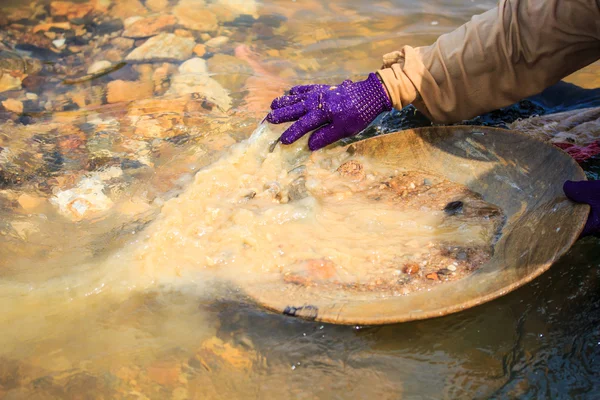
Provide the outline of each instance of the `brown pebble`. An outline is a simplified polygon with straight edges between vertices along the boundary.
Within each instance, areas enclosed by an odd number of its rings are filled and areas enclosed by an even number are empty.
[[[420,268],[417,264],[413,263],[409,264],[406,264],[403,269],[403,272],[410,275],[413,275],[419,272]]]
[[[359,181],[364,179],[366,174],[363,165],[359,162],[355,160],[351,160],[342,164],[337,170],[341,176],[347,177],[353,180]]]
[[[434,272],[434,273],[427,274],[426,277],[428,279],[438,281],[440,280],[437,273]]]

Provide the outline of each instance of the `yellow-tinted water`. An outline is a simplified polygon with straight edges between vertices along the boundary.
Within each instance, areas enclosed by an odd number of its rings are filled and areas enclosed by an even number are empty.
[[[577,244],[568,256],[538,281],[496,302],[443,319],[377,328],[324,326],[264,312],[209,271],[178,275],[178,264],[196,264],[198,255],[178,246],[177,231],[184,232],[209,215],[178,214],[178,194],[203,177],[194,173],[223,154],[226,148],[248,137],[267,112],[270,101],[290,85],[315,82],[330,83],[364,76],[381,65],[381,55],[405,44],[424,45],[495,4],[491,1],[270,1],[254,2],[208,1],[165,1],[97,0],[73,3],[0,1],[0,49],[43,62],[37,74],[14,63],[4,65],[2,83],[21,86],[0,92],[0,218],[0,397],[13,398],[384,398],[531,397],[592,397],[599,383],[594,372],[598,355],[598,243],[592,238]],[[131,53],[148,42],[147,37],[159,37],[182,53],[132,60]],[[148,241],[146,235],[156,231],[151,224],[161,212],[169,213],[169,234]],[[138,273],[139,264],[126,257],[135,248],[138,256],[159,260],[164,247],[164,261]],[[585,87],[594,87],[595,66],[568,79]]]

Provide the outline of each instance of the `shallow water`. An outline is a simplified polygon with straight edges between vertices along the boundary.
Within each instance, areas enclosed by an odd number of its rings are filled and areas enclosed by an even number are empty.
[[[196,170],[220,156],[226,147],[248,137],[266,113],[271,99],[290,85],[311,82],[336,83],[343,79],[361,77],[380,66],[381,55],[404,44],[423,45],[494,5],[493,1],[262,1],[254,8],[227,7],[225,0],[205,7],[218,17],[209,37],[180,23],[159,28],[195,45],[223,35],[228,41],[194,49],[208,64],[206,72],[199,61],[178,72],[182,60],[134,61],[124,59],[147,39],[115,40],[136,20],[129,17],[171,13],[177,1],[82,1],[63,16],[60,3],[0,1],[0,49],[43,61],[41,72],[28,76],[11,63],[11,75],[22,81],[23,89],[0,91],[0,305],[0,398],[373,398],[592,398],[599,389],[600,323],[600,243],[594,237],[580,241],[551,270],[532,283],[494,302],[440,319],[380,327],[344,327],[307,322],[269,313],[250,303],[233,287],[205,272],[189,277],[187,285],[157,285],[147,270],[134,278],[127,262],[112,261],[120,248],[143,242],[146,229],[165,203],[189,185]],[[393,113],[371,129],[371,134],[415,123],[404,113]],[[597,65],[567,79],[585,88],[598,87]],[[110,62],[105,74],[88,74],[88,67],[99,60]],[[545,108],[520,107],[518,116],[528,116]],[[591,176],[599,172],[596,160],[583,165]],[[194,57],[188,48],[181,59]]]

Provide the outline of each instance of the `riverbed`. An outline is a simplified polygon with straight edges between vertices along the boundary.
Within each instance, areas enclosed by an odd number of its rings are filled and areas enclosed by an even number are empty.
[[[316,398],[593,398],[600,387],[597,371],[600,354],[600,241],[596,238],[580,239],[565,257],[537,280],[493,302],[444,318],[380,327],[327,325],[273,314],[252,303],[239,289],[209,271],[178,271],[174,263],[192,262],[173,248],[152,271],[131,269],[131,263],[118,261],[121,249],[138,247],[141,255],[150,228],[168,205],[172,230],[161,244],[175,243],[190,224],[186,217],[176,218],[175,199],[192,186],[198,170],[214,162],[252,134],[268,111],[270,101],[292,85],[360,79],[381,66],[381,56],[404,45],[425,45],[496,4],[492,1],[291,1],[103,0],[64,2],[4,0],[0,2],[0,317],[0,398],[141,398],[157,399]],[[429,123],[409,108],[383,117],[365,132],[362,137]],[[523,102],[508,110],[474,122],[502,125],[517,119],[557,110],[539,103]],[[591,90],[600,83],[597,63],[565,80]],[[582,165],[591,178],[597,178],[600,165],[596,157]],[[165,280],[167,269],[172,279],[185,275],[186,283]]]

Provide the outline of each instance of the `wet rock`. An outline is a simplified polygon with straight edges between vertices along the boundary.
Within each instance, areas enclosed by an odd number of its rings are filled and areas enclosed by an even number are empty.
[[[174,60],[182,61],[188,59],[192,55],[192,51],[195,45],[194,40],[177,36],[173,34],[163,33],[151,38],[139,47],[132,51],[125,59],[129,61],[143,61]]]
[[[227,89],[233,92],[241,90],[249,76],[251,76],[254,72],[251,67],[247,62],[236,57],[222,54],[217,54],[208,60],[208,66],[209,70],[213,75],[212,77]]]
[[[119,80],[111,81],[107,86],[107,94],[106,98],[108,103],[117,103],[148,98],[152,96],[154,90],[153,83],[149,81],[139,82],[134,82]]]
[[[12,76],[7,73],[3,73],[0,69],[0,93],[7,91],[13,90],[17,90],[21,89],[21,83],[22,83],[21,79]]]
[[[119,19],[115,19],[98,24],[95,28],[95,34],[99,36],[106,35],[123,30],[124,28],[123,22]]]
[[[208,10],[204,1],[192,0],[180,0],[177,5],[173,9],[173,14],[177,17],[180,24],[189,29],[204,32],[216,31],[218,27],[218,19],[212,11]]]
[[[217,81],[206,75],[206,73],[199,73],[181,72],[172,78],[170,87],[166,94],[168,95],[181,96],[191,94],[199,100],[206,100],[216,106],[223,111],[228,111],[231,107],[231,99],[227,90],[222,87]]]
[[[420,268],[416,263],[411,263],[405,265],[402,271],[406,274],[411,275],[417,274],[419,272]]]
[[[102,61],[97,61],[92,64],[87,70],[87,74],[96,74],[102,71],[108,70],[112,67],[112,63],[110,61],[104,60],[100,60]]]
[[[308,193],[306,187],[306,179],[304,176],[300,176],[293,181],[289,186],[288,191],[288,196],[290,201],[297,201],[302,199],[308,196]]]
[[[148,11],[139,0],[125,0],[127,1],[119,0],[121,1],[116,1],[114,6],[110,10],[110,15],[116,18],[123,20],[133,16],[144,16]]]
[[[21,101],[13,99],[7,99],[1,103],[4,108],[8,111],[15,112],[13,113],[21,114],[23,111],[23,104]]]
[[[71,24],[68,22],[55,22],[53,23],[45,23],[36,25],[33,29],[33,33],[41,32],[45,32],[45,36],[51,39],[55,39],[57,33],[53,32],[46,32],[52,30],[50,29],[62,31],[71,29]]]
[[[64,16],[69,19],[74,18],[82,18],[91,12],[94,8],[92,4],[88,3],[77,3],[65,1],[54,1],[50,3],[50,12],[52,16]]]
[[[199,57],[201,57],[205,55],[206,53],[206,46],[203,44],[198,44],[194,47],[193,52],[193,53]]]
[[[169,1],[167,0],[146,0],[145,2],[145,6],[154,12],[159,12],[164,10],[169,5]]]
[[[426,278],[430,280],[438,281],[440,280],[438,274],[434,272],[432,273],[428,274],[427,273]]]
[[[212,38],[205,43],[206,46],[210,48],[216,48],[220,47],[229,41],[229,38],[225,36],[217,36],[219,37]]]
[[[98,214],[111,208],[113,204],[112,200],[104,194],[105,186],[101,180],[97,177],[84,177],[75,188],[67,190],[60,190],[56,192],[54,196],[50,198],[50,202],[58,209],[59,213],[73,221],[78,221]]]
[[[122,36],[133,38],[141,38],[153,36],[159,33],[167,30],[177,23],[177,19],[171,15],[160,15],[146,18],[142,18],[127,26]]]
[[[360,181],[364,179],[366,175],[363,165],[359,162],[355,160],[351,160],[344,163],[336,170],[341,174],[339,175],[349,178],[353,180]]]
[[[447,215],[451,216],[459,214],[463,212],[464,207],[464,203],[461,201],[454,201],[449,203],[445,206],[444,211]]]
[[[183,63],[182,63],[178,70],[180,73],[201,74],[207,74],[208,72],[207,62],[203,59],[199,58],[193,58]]]
[[[215,336],[203,342],[199,352],[195,355],[201,365],[210,371],[218,368],[222,366],[228,367],[232,367],[236,369],[249,370],[251,369],[257,356],[255,352],[233,346],[229,343],[224,342]]]
[[[121,37],[116,37],[118,38],[114,38],[111,42],[112,45],[121,50],[128,50],[132,48],[134,44],[134,40],[132,39]]]
[[[258,6],[255,0],[246,0],[242,2],[237,0],[215,0],[210,6],[211,11],[213,11],[221,22],[228,22],[234,20],[242,15],[246,15],[254,17],[258,17]]]

